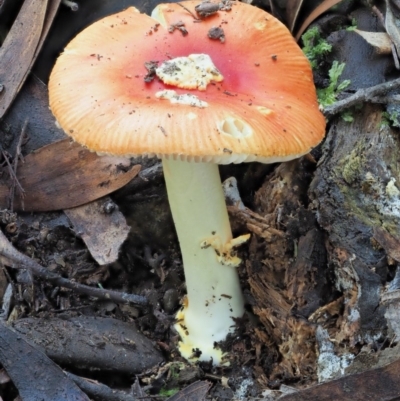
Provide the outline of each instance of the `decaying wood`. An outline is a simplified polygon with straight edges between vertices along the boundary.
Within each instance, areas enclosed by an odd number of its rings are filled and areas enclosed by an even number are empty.
[[[43,147],[25,157],[24,162],[20,164],[17,177],[24,191],[23,204],[18,196],[14,200],[14,209],[21,210],[23,206],[25,211],[46,211],[66,209],[81,205],[97,199],[110,193],[123,186],[135,177],[141,169],[139,165],[131,166],[128,158],[105,156],[100,156],[67,139]],[[3,180],[0,184],[0,208],[6,208],[8,204],[9,187]]]
[[[307,209],[307,190],[315,164],[307,158],[280,165],[256,194],[256,217],[254,211],[247,219],[248,227],[254,233],[250,246],[250,254],[246,264],[251,292],[255,299],[253,309],[264,326],[265,331],[255,330],[260,342],[269,345],[264,354],[276,362],[271,367],[270,379],[277,377],[302,377],[312,378],[316,371],[316,361],[315,324],[306,320],[319,306],[331,300],[330,294],[327,290],[326,259],[323,235],[317,228],[314,214]]]
[[[400,237],[392,235],[387,231],[383,228],[378,226],[379,227],[374,227],[373,233],[373,237],[377,242],[386,252],[388,256],[389,256],[397,262],[400,263]]]
[[[246,264],[251,292],[254,298],[254,310],[265,329],[255,331],[261,343],[269,344],[265,354],[275,362],[270,366],[269,379],[277,377],[317,378],[322,381],[340,376],[359,352],[366,347],[373,347],[376,342],[388,345],[399,338],[400,326],[394,320],[400,308],[399,285],[389,286],[391,280],[399,275],[400,213],[400,191],[397,180],[400,175],[400,140],[397,132],[386,125],[379,106],[367,105],[354,118],[353,124],[338,120],[332,125],[323,147],[323,154],[317,167],[305,159],[279,165],[256,194],[254,215],[236,210],[236,216],[241,215],[253,233]],[[279,231],[281,235],[271,235],[273,229]]]
[[[400,170],[399,163],[400,144],[398,133],[382,124],[382,113],[379,107],[365,106],[361,114],[357,116],[352,124],[345,124],[340,121],[330,130],[325,143],[323,157],[312,184],[310,193],[318,210],[319,223],[328,233],[329,260],[334,269],[336,288],[344,294],[345,300],[344,318],[339,329],[335,334],[330,334],[340,342],[345,340],[352,344],[369,342],[376,338],[385,337],[386,322],[383,315],[385,309],[380,306],[380,298],[382,286],[389,276],[390,268],[386,257],[391,251],[384,249],[385,243],[379,244],[373,237],[382,230],[398,240],[400,236],[400,212],[399,191],[396,183]]]

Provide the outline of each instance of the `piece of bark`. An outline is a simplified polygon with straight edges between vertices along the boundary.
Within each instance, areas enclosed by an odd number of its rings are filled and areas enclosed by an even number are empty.
[[[325,298],[321,298],[321,294],[329,292],[329,284],[327,276],[323,274],[324,270],[320,268],[327,265],[326,251],[324,245],[324,240],[320,230],[315,228],[310,230],[304,235],[299,238],[298,243],[296,259],[293,263],[289,264],[286,273],[285,282],[287,286],[287,297],[295,308],[294,312],[299,315],[307,318],[319,308],[325,302]]]
[[[24,197],[17,193],[14,202],[15,210],[34,211],[48,211],[64,209],[75,207],[97,199],[110,193],[121,187],[135,177],[140,170],[140,165],[131,166],[128,158],[105,156],[100,156],[67,139],[43,147],[25,157],[24,163],[20,163],[17,176],[20,184],[24,190]],[[7,208],[8,203],[9,187],[2,181],[0,187],[0,208]]]
[[[398,236],[396,237],[390,234],[384,229],[380,227],[373,227],[373,237],[382,248],[385,249],[386,253],[397,262],[400,263],[400,237]]]
[[[375,237],[383,228],[389,237],[400,239],[400,211],[398,197],[388,190],[392,188],[394,177],[399,177],[400,140],[397,132],[382,124],[382,113],[379,106],[370,106],[366,105],[350,124],[340,121],[333,125],[327,136],[324,148],[324,154],[311,186],[310,192],[314,206],[318,209],[319,223],[328,232],[330,245],[329,252],[330,260],[335,269],[337,289],[346,293],[345,299],[358,299],[353,313],[364,311],[360,318],[360,332],[353,334],[357,337],[368,337],[377,335],[385,326],[382,309],[378,307],[381,283],[387,278],[388,268],[385,249],[377,245]],[[361,303],[360,286],[364,286],[364,295]],[[364,307],[365,303],[369,304],[369,309]],[[359,296],[351,294],[355,290]]]
[[[23,4],[17,17],[0,50],[0,83],[2,86],[2,90],[0,94],[0,118],[2,118],[8,109],[22,85],[31,67],[40,39],[46,14],[48,0],[26,0]]]
[[[97,318],[81,316],[80,317],[56,318],[49,318],[41,319],[31,318],[21,319],[13,322],[13,326],[16,331],[24,335],[44,351],[48,357],[60,364],[88,369],[117,372],[132,375],[139,373],[163,361],[161,354],[153,345],[151,341],[138,331],[134,322],[124,322],[109,318]]]
[[[326,401],[357,401],[374,400],[397,401],[400,396],[400,383],[399,378],[400,364],[399,360],[385,367],[376,369],[353,375],[349,375],[339,379],[288,395],[279,398],[280,401],[307,401],[311,400]]]
[[[119,251],[122,244],[126,239],[130,230],[123,215],[119,210],[117,205],[108,197],[100,199],[78,207],[64,210],[72,224],[76,234],[82,238],[92,256],[99,265],[104,265],[109,264],[117,260]]]
[[[58,400],[56,401],[89,401],[89,399],[78,387],[73,381],[69,379],[59,367],[55,364],[42,352],[31,345],[19,334],[7,327],[5,323],[0,321],[0,362],[7,372],[17,389],[22,400],[27,401]]]

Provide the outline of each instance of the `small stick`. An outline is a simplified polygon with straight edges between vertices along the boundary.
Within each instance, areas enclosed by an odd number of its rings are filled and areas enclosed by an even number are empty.
[[[197,21],[201,21],[201,19],[196,17],[194,13],[187,8],[187,7],[180,3],[175,3],[178,5],[182,7],[186,11]]]
[[[77,386],[83,391],[91,397],[98,399],[102,399],[112,401],[138,401],[138,398],[131,395],[122,391],[113,389],[101,383],[95,381],[77,376],[69,372],[64,372],[70,379],[74,381]]]
[[[13,205],[15,193],[15,189],[18,181],[17,177],[18,161],[20,156],[22,159],[22,152],[21,148],[22,146],[22,142],[25,136],[28,123],[28,119],[26,119],[24,123],[17,143],[16,150],[13,162],[13,175],[15,178],[12,183],[10,191],[10,210],[13,211]],[[23,200],[25,191],[23,189],[20,184],[18,187],[20,190],[21,194],[20,194],[22,202],[22,210],[24,209]]]
[[[372,10],[379,20],[383,28],[384,26],[385,28],[385,18],[381,11],[375,6],[372,6]]]
[[[14,181],[22,193],[24,191],[17,178],[15,174],[11,164],[5,151],[3,150],[1,150],[3,156],[8,167],[10,176],[11,176]],[[10,210],[12,211],[11,207]]]
[[[384,104],[392,103],[399,104],[400,102],[400,95],[388,95],[386,96],[379,96],[373,97],[369,99],[369,102],[373,103]]]
[[[33,275],[39,278],[58,286],[71,289],[77,293],[82,294],[104,300],[113,301],[117,303],[132,304],[143,306],[147,305],[148,301],[146,297],[111,290],[107,290],[88,286],[77,283],[64,278],[48,270],[29,257],[23,254],[13,247],[1,230],[0,231],[0,254],[8,260],[9,266],[15,269],[27,269],[32,272]]]
[[[400,88],[400,78],[399,78],[368,88],[359,90],[352,95],[342,100],[338,101],[332,105],[327,107],[323,110],[324,115],[328,118],[334,116],[335,114],[339,113],[348,108],[360,103],[373,101],[377,96],[383,95],[392,90]]]

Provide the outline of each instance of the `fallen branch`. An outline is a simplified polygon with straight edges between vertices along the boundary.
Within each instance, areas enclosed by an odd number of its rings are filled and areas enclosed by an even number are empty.
[[[15,249],[5,236],[1,230],[0,233],[0,255],[4,257],[9,261],[6,264],[15,269],[27,269],[32,272],[33,275],[54,285],[66,288],[72,289],[74,292],[88,296],[97,298],[101,300],[106,300],[118,303],[131,304],[146,306],[148,302],[147,298],[142,296],[115,291],[97,288],[84,285],[66,279],[48,270],[27,256]]]
[[[387,93],[393,90],[400,88],[400,78],[368,88],[359,90],[354,94],[342,100],[338,101],[331,106],[326,107],[323,111],[324,115],[328,118],[347,109],[360,103],[367,102],[376,102],[376,98],[381,95],[387,95]]]

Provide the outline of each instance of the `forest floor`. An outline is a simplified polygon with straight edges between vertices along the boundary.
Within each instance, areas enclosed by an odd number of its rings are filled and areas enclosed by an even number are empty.
[[[243,263],[238,269],[246,304],[246,313],[224,346],[230,356],[230,366],[216,367],[207,362],[188,364],[177,352],[178,335],[172,326],[186,290],[180,252],[169,207],[161,166],[159,160],[101,157],[70,143],[48,110],[47,80],[57,55],[75,34],[93,21],[132,5],[149,14],[156,1],[84,0],[76,12],[57,1],[1,1],[0,6],[1,31],[11,39],[0,55],[0,72],[7,94],[2,97],[0,205],[0,294],[2,300],[0,356],[0,396],[2,400],[72,399],[115,400],[288,400],[395,400],[400,394],[398,375],[400,323],[400,251],[400,163],[398,70],[390,48],[380,34],[367,41],[355,30],[389,34],[394,47],[400,48],[395,23],[400,12],[395,1],[307,1],[252,2],[281,19],[297,33],[305,20],[314,30],[300,42],[313,64],[314,77],[327,122],[327,132],[323,143],[301,159],[273,165],[255,163],[221,166],[221,180],[237,180],[236,199],[227,201],[234,236],[250,233],[252,239],[238,250]],[[14,54],[10,59],[27,70],[25,75],[9,74],[7,50]],[[35,42],[44,42],[41,52],[15,50]],[[19,36],[11,27],[15,19],[26,28]],[[380,11],[387,21],[383,27]]]

